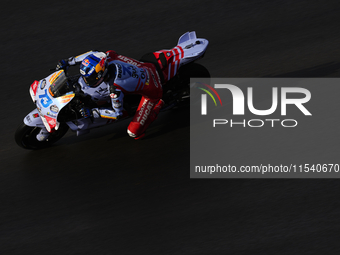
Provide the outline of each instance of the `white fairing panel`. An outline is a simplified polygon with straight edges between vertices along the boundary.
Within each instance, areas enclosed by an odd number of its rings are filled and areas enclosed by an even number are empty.
[[[194,31],[190,32],[187,32],[180,37],[177,45],[181,44],[187,41],[197,39],[196,34],[196,32]]]
[[[37,126],[38,127],[44,127],[44,124],[37,109],[35,109],[29,113],[24,119],[24,121],[25,125],[33,127]]]
[[[196,35],[195,31],[191,31],[193,32],[188,32],[184,34],[179,38],[177,47],[178,46],[179,46],[183,49],[184,53],[184,55],[181,60],[180,62],[180,66],[181,66],[190,62],[196,60],[202,56],[206,50],[207,47],[209,43],[209,41],[205,39],[201,38],[197,38]]]

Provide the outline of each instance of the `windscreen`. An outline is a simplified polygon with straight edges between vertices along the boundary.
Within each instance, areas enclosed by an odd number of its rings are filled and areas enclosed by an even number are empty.
[[[54,97],[59,97],[66,94],[66,93],[71,91],[71,90],[68,85],[68,81],[66,76],[64,72],[61,72],[54,80],[51,84],[49,90],[50,94]]]

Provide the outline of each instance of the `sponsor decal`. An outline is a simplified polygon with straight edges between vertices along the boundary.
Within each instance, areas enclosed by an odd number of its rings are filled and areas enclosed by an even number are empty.
[[[117,58],[129,64],[137,66],[137,67],[141,65],[141,64],[138,63],[132,59],[129,58],[121,55],[120,54]]]
[[[40,116],[37,112],[36,114],[33,114],[33,118],[38,118]]]
[[[149,102],[145,101],[143,104],[142,108],[141,109],[138,114],[139,114],[139,117],[137,119],[138,122],[140,119],[140,123],[142,126],[146,123],[145,122],[150,114],[153,108],[154,104],[154,103]]]
[[[30,123],[31,123],[31,119],[29,115],[26,117],[27,122]]]
[[[132,76],[131,74],[132,78],[134,78],[138,79],[139,77],[137,73],[137,71],[136,67],[131,66],[132,72]]]
[[[56,124],[56,120],[52,118],[51,117],[48,121],[48,122],[51,126],[55,126]]]
[[[55,113],[58,113],[59,112],[59,108],[55,105],[52,105],[50,108],[51,111]]]
[[[153,73],[151,72],[152,77],[154,81],[155,86],[158,88],[158,84]]]
[[[55,118],[52,118],[46,115],[44,115],[44,118],[42,118],[46,128],[48,131],[49,132],[54,132],[53,128],[55,127],[57,123]]]
[[[42,91],[45,87],[46,85],[46,81],[47,80],[43,79],[40,84],[40,88]]]
[[[94,72],[95,68],[96,67],[92,67],[88,73],[88,75],[90,75]]]
[[[88,59],[86,59],[82,61],[82,66],[83,64],[86,68],[90,63]]]
[[[56,79],[63,71],[64,70],[61,70],[53,74],[49,80],[49,83],[52,84]]]
[[[34,81],[34,82],[31,86],[32,90],[34,94],[35,95],[36,95],[36,91],[39,83],[38,81]]]
[[[141,79],[143,79],[144,81],[145,77],[146,77],[144,68],[143,68],[141,69],[140,70],[140,75]]]
[[[106,86],[106,84],[104,89],[102,86],[97,87],[99,88],[93,93],[95,93],[99,94],[99,95],[101,98],[106,97],[108,96],[109,92]]]
[[[41,98],[40,102],[43,107],[46,108],[52,104],[53,103],[52,99],[48,96],[47,91],[47,89],[45,89],[44,94],[40,95],[39,94],[39,98]]]
[[[70,95],[66,95],[58,98],[58,101],[63,104],[68,103],[73,98],[75,94],[68,94]]]
[[[57,117],[57,114],[51,113],[52,112],[47,112],[47,116],[48,115],[55,118]]]

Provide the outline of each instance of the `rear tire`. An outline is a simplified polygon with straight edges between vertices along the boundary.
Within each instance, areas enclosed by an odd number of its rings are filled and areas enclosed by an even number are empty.
[[[208,78],[209,80],[209,81],[205,81],[210,84],[210,78],[210,74],[207,68],[197,63],[193,63],[191,64],[186,65],[188,66],[183,66],[183,70],[179,71],[180,78],[186,83],[184,84],[188,84],[187,89],[188,87],[188,93],[190,96],[190,102],[192,103],[196,102],[201,99],[198,97],[199,93],[190,94],[190,88],[194,88],[198,86],[199,86],[200,83],[190,83],[190,78]],[[191,90],[192,93],[194,91],[192,90]]]
[[[180,80],[188,84],[190,83],[190,78],[210,78],[210,74],[207,68],[200,64],[196,63],[191,63],[181,67],[178,72],[179,72],[179,74]]]
[[[60,124],[59,128],[53,133],[51,133],[46,141],[41,142],[36,139],[36,135],[40,132],[41,128],[39,127],[32,127],[28,126],[23,123],[17,128],[17,129],[15,133],[15,140],[17,144],[21,147],[25,149],[29,149],[34,150],[45,148],[52,145],[52,144],[56,142],[64,136],[68,130],[69,127],[65,124],[64,123]]]
[[[164,110],[171,109],[176,106],[176,108],[182,106],[187,106],[190,102],[190,78],[210,78],[210,74],[207,68],[200,64],[196,63],[191,63],[181,67],[178,72],[178,74],[163,87],[163,100],[165,101],[165,105]]]

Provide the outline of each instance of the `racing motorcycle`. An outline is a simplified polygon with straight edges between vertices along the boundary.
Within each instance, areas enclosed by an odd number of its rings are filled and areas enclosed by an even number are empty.
[[[15,135],[15,141],[21,147],[27,149],[40,149],[51,145],[63,137],[69,129],[76,132],[77,136],[87,133],[92,129],[122,120],[116,120],[101,118],[83,118],[80,113],[79,109],[85,106],[91,108],[99,106],[94,102],[79,89],[78,81],[80,74],[72,76],[67,75],[67,70],[62,69],[54,72],[45,78],[38,81],[34,81],[31,85],[29,91],[36,108],[25,117],[22,124],[17,129]],[[169,66],[169,71],[168,80],[163,87],[163,99],[165,103],[161,111],[166,110],[187,102],[190,96],[190,77],[210,77],[209,71],[203,66],[193,62],[203,57],[208,45],[208,40],[196,37],[195,31],[183,34],[179,39],[177,44],[174,48],[167,50],[161,50],[153,53],[145,54],[139,61],[144,62],[153,63],[156,67],[158,74],[162,75],[159,60],[163,66]],[[140,100],[140,95],[126,95],[124,99],[124,119],[134,116]],[[36,137],[40,130],[45,127],[50,134],[47,140],[43,141],[39,141]]]

